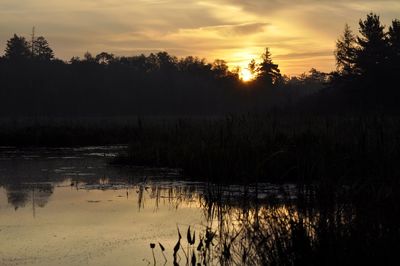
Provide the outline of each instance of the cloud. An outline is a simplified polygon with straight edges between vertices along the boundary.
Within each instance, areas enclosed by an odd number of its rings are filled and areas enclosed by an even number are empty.
[[[237,6],[248,12],[262,15],[274,13],[289,10],[302,10],[306,9],[318,11],[319,7],[334,8],[338,7],[345,11],[356,11],[354,10],[365,12],[378,9],[384,11],[389,11],[399,7],[400,3],[396,0],[378,0],[380,1],[372,0],[337,0],[333,1],[329,0],[298,0],[294,1],[288,0],[254,0],[250,1],[238,0],[221,0],[225,4]]]
[[[213,31],[226,36],[243,36],[262,33],[263,32],[265,27],[269,25],[269,23],[262,23],[258,22],[256,23],[248,23],[232,25],[222,25],[205,27],[199,28],[199,30],[212,31]]]
[[[302,73],[313,66],[326,72],[335,68],[333,53],[335,41],[342,31],[345,23],[349,23],[356,33],[358,20],[371,11],[379,13],[386,25],[400,13],[400,2],[391,0],[374,1],[370,0],[299,0],[295,1],[285,0],[125,0],[0,0],[0,43],[5,45],[7,39],[15,33],[29,37],[32,26],[36,26],[38,34],[43,35],[48,39],[57,56],[64,59],[68,59],[76,55],[81,55],[88,50],[94,53],[108,51],[120,55],[128,55],[165,50],[178,56],[193,55],[206,58],[210,61],[216,58],[226,59],[232,66],[238,65],[245,67],[252,58],[259,58],[265,47],[270,47],[275,61],[279,64],[283,72],[291,74]]]
[[[275,56],[275,59],[279,60],[283,59],[284,60],[294,60],[312,58],[320,57],[324,57],[331,56],[333,51],[327,50],[323,51],[312,52],[300,53],[295,53],[283,54]]]

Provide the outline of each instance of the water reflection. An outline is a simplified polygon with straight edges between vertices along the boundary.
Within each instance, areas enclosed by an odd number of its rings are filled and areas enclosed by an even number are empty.
[[[224,218],[230,213],[255,200],[262,202],[272,195],[280,195],[278,187],[269,186],[253,187],[228,186],[223,187],[188,181],[181,178],[179,171],[167,169],[134,169],[110,167],[107,162],[110,154],[104,156],[105,152],[116,153],[108,148],[93,148],[17,151],[11,149],[0,152],[0,239],[0,265],[52,265],[56,264],[79,265],[147,265],[152,259],[152,251],[149,247],[149,243],[162,243],[165,252],[155,251],[156,263],[165,262],[164,255],[171,263],[177,238],[177,227],[184,232],[190,225],[198,241],[210,227],[213,231],[223,220],[233,226],[233,220]],[[185,259],[182,248],[177,255]],[[182,259],[179,264],[185,264],[186,260]]]
[[[44,207],[48,202],[51,195],[53,194],[54,188],[53,184],[49,183],[34,183],[30,184],[16,184],[6,185],[5,188],[7,192],[7,199],[9,204],[13,205],[15,210],[22,207],[25,207],[27,203],[31,203],[32,207],[33,215],[35,215],[35,207]]]
[[[144,265],[151,256],[151,251],[147,248],[150,241],[161,241],[168,250],[165,255],[170,255],[175,238],[177,226],[200,225],[204,219],[197,199],[199,194],[195,184],[176,180],[180,172],[164,169],[131,169],[110,167],[107,161],[111,155],[105,152],[115,153],[117,151],[97,147],[93,148],[17,151],[11,148],[0,150],[0,240],[0,265]]]
[[[7,203],[11,208],[4,206],[4,201],[8,192],[4,188],[0,188],[0,197],[1,201],[0,215],[0,265],[53,265],[57,264],[70,265],[132,265],[147,265],[146,260],[152,257],[148,246],[150,242],[161,242],[167,249],[166,256],[171,256],[171,252],[176,236],[176,228],[191,225],[201,225],[203,221],[202,213],[197,202],[183,200],[191,196],[182,195],[189,190],[170,188],[154,188],[148,185],[131,185],[124,188],[109,186],[97,190],[92,184],[89,188],[82,184],[71,187],[68,180],[55,186],[50,200],[44,207],[35,209],[36,204],[27,204],[15,211],[13,206]],[[157,254],[157,262],[162,259],[161,254]],[[139,197],[138,191],[142,188],[143,194]]]
[[[0,242],[0,265],[52,265],[57,264],[80,265],[146,265],[153,262],[153,254],[157,264],[163,265],[166,257],[170,264],[175,257],[175,264],[185,265],[191,263],[192,259],[209,265],[220,264],[260,264],[268,261],[254,259],[261,246],[268,247],[262,252],[274,252],[287,246],[292,238],[293,230],[291,226],[316,215],[302,216],[296,207],[287,203],[296,198],[295,187],[291,185],[275,186],[267,184],[254,186],[221,186],[184,180],[176,170],[164,169],[134,169],[110,167],[107,163],[109,156],[104,156],[105,150],[98,148],[53,150],[36,153],[32,151],[10,152],[0,153],[0,238],[5,240]],[[190,230],[188,241],[180,240],[179,250],[174,252],[179,234],[178,229],[183,233]],[[162,243],[165,251],[150,249],[149,243]],[[304,231],[309,235],[312,231],[308,229]]]

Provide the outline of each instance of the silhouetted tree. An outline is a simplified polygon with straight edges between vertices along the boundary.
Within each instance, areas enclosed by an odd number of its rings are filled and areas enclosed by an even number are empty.
[[[393,20],[392,24],[386,33],[385,26],[381,24],[379,16],[370,12],[365,19],[359,21],[359,36],[354,36],[347,25],[343,35],[336,43],[335,57],[338,68],[336,73],[333,73],[332,78],[330,98],[335,99],[337,106],[345,104],[349,108],[355,108],[363,110],[377,110],[398,109],[398,101],[400,98],[400,93],[394,84],[398,81],[400,45],[399,46],[400,34],[400,24],[398,20]]]
[[[214,72],[215,76],[219,78],[225,77],[228,75],[229,69],[228,71],[228,66],[226,62],[226,61],[218,59],[217,59],[213,62],[211,70]]]
[[[258,78],[259,67],[256,62],[255,59],[252,59],[248,65],[248,69],[253,77],[256,78]]]
[[[315,94],[321,91],[326,86],[329,81],[329,75],[314,68],[312,68],[308,73],[304,73],[299,76],[290,77],[284,76],[283,78],[285,81],[283,86],[286,92],[286,97],[289,102],[294,103],[307,96]]]
[[[69,61],[69,63],[74,64],[76,64],[80,62],[81,61],[79,56],[73,56]]]
[[[317,83],[322,84],[328,82],[329,78],[329,77],[326,73],[316,70],[318,69],[312,68],[311,68],[309,72],[309,75],[306,76],[306,80],[307,80],[313,83]]]
[[[396,19],[392,21],[392,25],[389,27],[388,36],[388,41],[391,51],[391,56],[392,58],[391,63],[395,64],[398,68],[399,67],[400,59],[400,20]]]
[[[165,71],[166,72],[170,72],[175,70],[178,61],[176,57],[172,56],[170,56],[167,52],[163,51],[165,52],[158,52],[156,55],[156,61],[159,68],[159,70]]]
[[[338,72],[342,75],[347,75],[354,74],[355,70],[355,64],[357,59],[356,38],[353,34],[348,24],[346,24],[343,35],[337,40],[336,45],[336,49],[334,53],[336,60],[336,64]]]
[[[269,86],[279,81],[282,77],[279,69],[277,64],[274,64],[271,57],[271,52],[270,54],[269,48],[266,48],[264,54],[263,52],[262,57],[261,56],[262,61],[259,65],[258,70],[258,78],[262,80],[265,84],[269,85]]]
[[[200,59],[196,57],[191,56],[187,56],[187,57],[180,59],[178,63],[178,68],[180,72],[190,73],[192,74],[205,73],[211,70],[211,65],[206,62],[205,59]]]
[[[88,52],[82,58],[74,57],[68,62],[55,59],[52,51],[44,37],[38,37],[31,47],[22,37],[10,41],[10,51],[18,50],[12,44],[22,40],[23,53],[9,52],[8,55],[15,54],[19,55],[23,54],[26,59],[25,63],[13,67],[9,60],[0,60],[0,79],[2,83],[0,90],[0,115],[6,116],[10,114],[21,115],[68,115],[76,116],[101,115],[177,115],[199,115],[258,110],[264,110],[287,103],[286,98],[294,91],[281,89],[285,84],[277,84],[277,80],[282,80],[278,66],[273,63],[268,48],[263,56],[263,62],[259,64],[252,60],[249,70],[261,75],[255,81],[245,84],[239,79],[238,70],[230,70],[224,60],[216,60],[210,64],[206,60],[191,56],[179,59],[165,52],[117,57],[105,52],[94,56]],[[29,47],[34,48],[31,54]],[[294,95],[292,102],[297,101]],[[299,92],[303,88],[298,87]]]
[[[87,51],[84,55],[84,61],[88,62],[89,63],[95,63],[96,61],[95,57],[93,57],[93,55],[89,52]]]
[[[14,61],[18,61],[25,60],[29,58],[31,54],[31,52],[29,48],[29,44],[24,37],[17,36],[15,33],[14,36],[10,39],[7,42],[5,53],[4,57],[9,60]]]
[[[95,61],[99,64],[106,65],[110,63],[114,60],[114,55],[109,53],[103,52],[97,55],[96,54]]]
[[[50,47],[47,40],[42,36],[39,37],[33,40],[32,47],[33,55],[32,53],[33,58],[43,61],[48,61],[54,59],[54,53],[52,49]]]
[[[357,56],[356,67],[363,73],[367,75],[373,75],[382,71],[382,66],[383,68],[387,58],[387,47],[386,34],[384,31],[385,27],[381,24],[379,16],[370,12],[365,20],[360,20],[359,22],[360,32],[361,36],[357,37],[357,42],[359,46],[357,50]]]

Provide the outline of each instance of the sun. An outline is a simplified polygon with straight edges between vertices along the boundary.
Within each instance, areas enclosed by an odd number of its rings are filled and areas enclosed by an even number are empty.
[[[240,74],[240,77],[242,81],[246,82],[250,81],[255,78],[254,77],[250,70],[246,68],[244,70],[243,68]]]

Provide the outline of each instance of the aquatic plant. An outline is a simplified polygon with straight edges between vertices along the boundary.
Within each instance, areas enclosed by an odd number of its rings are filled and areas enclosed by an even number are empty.
[[[187,120],[179,120],[175,123],[143,126],[142,131],[131,138],[131,143],[126,153],[121,153],[113,163],[134,165],[177,168],[183,169],[184,176],[218,183],[247,183],[264,181],[310,183],[315,182],[352,183],[358,180],[393,180],[400,176],[398,165],[400,164],[400,140],[397,136],[400,131],[400,121],[399,117],[367,116],[331,116],[271,114],[251,114],[238,116],[233,115],[223,119]]]
[[[283,185],[279,194],[260,197],[255,194],[254,187],[243,188],[240,195],[237,189],[234,197],[229,197],[224,189],[218,189],[219,185],[214,185],[205,192],[213,195],[203,195],[202,207],[208,223],[198,231],[196,238],[192,232],[192,226],[188,226],[186,241],[189,248],[185,253],[183,239],[178,228],[178,241],[174,250],[174,265],[181,263],[179,253],[184,252],[186,260],[181,264],[186,265],[195,263],[202,265],[386,265],[396,257],[400,236],[396,222],[400,212],[400,208],[391,204],[400,199],[400,186],[392,187],[390,193],[382,187],[376,190],[344,187],[338,187],[331,193],[325,193],[325,188],[317,186],[300,188],[289,190]]]

